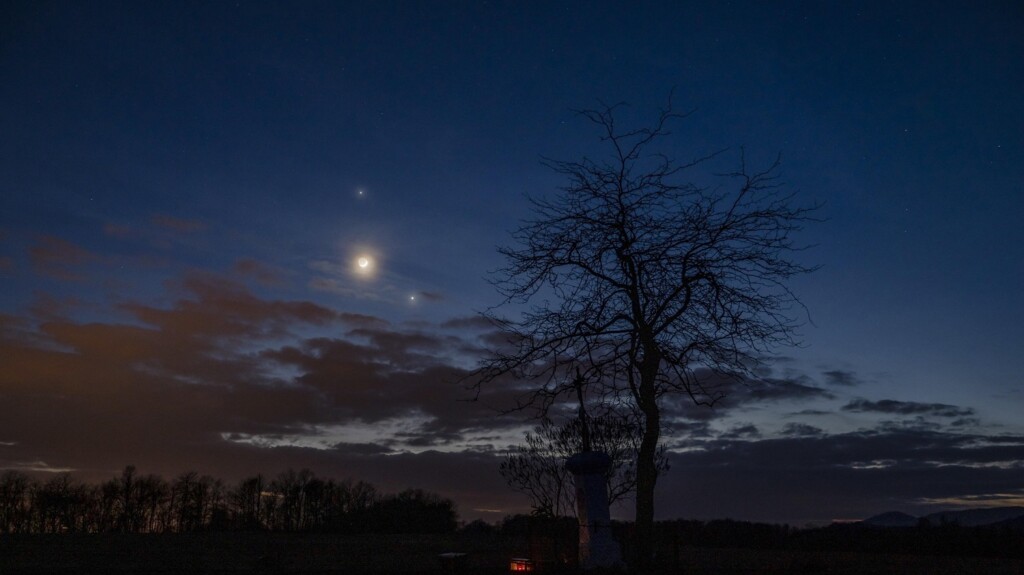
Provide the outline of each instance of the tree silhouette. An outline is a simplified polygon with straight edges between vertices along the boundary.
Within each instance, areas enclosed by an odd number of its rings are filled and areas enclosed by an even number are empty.
[[[536,408],[542,414],[573,391],[574,369],[581,369],[587,386],[609,405],[637,413],[641,423],[637,468],[636,519],[639,561],[647,562],[653,527],[654,495],[664,395],[681,392],[698,404],[713,405],[724,393],[713,381],[743,380],[774,345],[794,343],[794,312],[801,304],[785,283],[794,276],[813,270],[792,258],[800,248],[792,237],[813,215],[814,207],[793,206],[791,194],[782,193],[777,179],[778,159],[762,171],[749,171],[742,150],[734,171],[714,175],[717,184],[707,188],[682,180],[694,168],[717,156],[717,152],[681,164],[651,149],[668,135],[668,123],[685,116],[672,111],[671,102],[651,127],[623,130],[615,123],[616,106],[579,112],[599,128],[611,154],[604,160],[543,161],[569,181],[554,197],[531,197],[533,217],[513,232],[513,245],[499,250],[507,262],[493,280],[505,302],[484,314],[506,333],[507,346],[492,350],[472,380],[476,389],[507,376],[535,381],[519,398],[515,409]],[[527,305],[519,319],[504,318],[499,310]],[[726,377],[701,377],[708,372]]]
[[[0,534],[17,533],[27,530],[30,514],[29,500],[28,496],[30,492],[31,483],[28,477],[18,471],[7,470],[0,477]]]
[[[363,481],[320,479],[310,470],[286,470],[268,483],[261,474],[241,480],[235,487],[227,490],[219,479],[189,471],[169,482],[157,475],[137,475],[135,466],[127,466],[119,476],[95,485],[76,483],[68,473],[57,474],[42,483],[19,471],[9,470],[0,475],[0,534],[19,533],[73,533],[77,532],[176,533],[228,530],[263,530],[297,532],[326,531],[345,533],[446,533],[455,529],[457,522],[456,508],[452,501],[421,490],[408,490],[395,495],[380,495],[374,486]]]
[[[569,457],[584,450],[583,423],[578,416],[561,425],[545,420],[531,433],[526,433],[525,444],[513,446],[498,468],[510,487],[528,495],[535,515],[553,517],[576,514],[573,480],[564,463]],[[612,463],[606,475],[609,503],[613,504],[626,497],[636,489],[636,459],[640,436],[638,423],[608,414],[586,418],[591,447],[610,456]],[[659,449],[657,462],[659,471],[667,470],[669,465],[663,449]]]
[[[262,475],[258,475],[241,480],[238,484],[229,494],[229,499],[236,512],[238,527],[245,529],[255,529],[260,527],[263,521],[264,479]]]

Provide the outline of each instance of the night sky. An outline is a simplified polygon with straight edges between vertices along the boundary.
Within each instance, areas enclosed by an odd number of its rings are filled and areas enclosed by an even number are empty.
[[[675,109],[694,112],[675,126],[662,151],[681,160],[730,149],[693,180],[733,167],[740,145],[754,164],[782,155],[782,179],[801,202],[825,204],[800,240],[816,246],[799,258],[822,269],[791,284],[809,310],[800,348],[780,348],[760,383],[737,389],[714,410],[672,402],[668,441],[672,470],[658,482],[658,516],[808,523],[863,517],[891,509],[917,514],[962,505],[1024,505],[1024,224],[1024,11],[1019,2],[709,2],[705,3],[349,2],[56,3],[15,1],[0,7],[0,467],[43,474],[70,470],[80,480],[108,479],[128,464],[169,478],[190,469],[228,480],[306,466],[322,476],[368,480],[387,492],[417,486],[455,499],[463,520],[528,511],[528,500],[506,488],[497,470],[498,458],[533,423],[493,409],[508,406],[508,389],[488,388],[476,404],[458,383],[494,335],[477,313],[501,301],[487,277],[502,263],[496,249],[529,212],[525,197],[553,195],[563,181],[539,161],[601,156],[600,134],[572,110],[623,101],[622,123],[649,124],[674,90]]]

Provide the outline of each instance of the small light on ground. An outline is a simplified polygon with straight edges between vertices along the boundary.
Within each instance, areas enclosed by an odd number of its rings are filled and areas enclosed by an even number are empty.
[[[530,572],[534,571],[534,566],[531,560],[523,558],[514,558],[510,560],[509,572]]]

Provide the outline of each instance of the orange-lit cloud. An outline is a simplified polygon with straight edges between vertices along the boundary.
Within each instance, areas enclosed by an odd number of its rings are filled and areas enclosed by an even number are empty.
[[[274,287],[284,285],[286,272],[278,268],[252,258],[241,258],[234,263],[231,270],[236,274],[245,278],[250,278],[263,285]]]
[[[497,470],[500,454],[523,421],[519,415],[499,416],[490,406],[511,406],[523,383],[510,380],[487,388],[479,403],[459,401],[470,396],[460,382],[488,342],[501,345],[490,323],[473,316],[439,322],[398,323],[357,311],[339,311],[314,302],[258,296],[236,277],[192,270],[169,284],[162,304],[127,300],[105,319],[77,320],[78,302],[40,298],[31,313],[0,315],[0,468],[73,469],[77,477],[104,479],[128,463],[169,477],[191,469],[233,480],[247,474],[308,466],[323,475],[367,479],[384,488],[423,487],[456,497],[465,507],[525,509],[525,503],[505,487]],[[761,381],[711,381],[731,393],[714,411],[669,401],[665,403],[673,470],[658,483],[672,495],[663,497],[665,516],[762,518],[807,517],[817,509],[828,516],[857,517],[861,510],[885,511],[889,496],[923,507],[933,502],[969,500],[975,493],[1007,493],[1007,486],[1024,479],[1018,456],[1024,438],[964,432],[949,421],[968,407],[876,401],[841,411],[850,399],[804,375],[774,379],[769,371]],[[818,423],[829,411],[798,412],[782,423],[738,420],[773,402],[812,401],[833,402],[832,415],[893,417],[853,432],[837,433]],[[829,502],[840,489],[848,503]]]
[[[465,430],[496,425],[492,411],[458,402],[463,390],[455,384],[466,372],[446,364],[449,355],[462,346],[453,335],[441,337],[418,331],[407,332],[371,315],[333,311],[311,302],[262,299],[227,277],[193,271],[174,284],[179,297],[164,308],[132,301],[119,307],[128,314],[122,321],[80,322],[61,315],[57,306],[47,318],[0,315],[0,357],[6,358],[0,374],[0,468],[17,466],[26,461],[40,461],[84,475],[105,474],[129,462],[167,475],[194,468],[230,477],[247,460],[252,471],[271,471],[292,461],[289,449],[261,448],[224,438],[314,436],[353,422],[397,420],[417,412],[422,425],[417,432],[435,438],[425,442],[411,436],[384,438],[378,449],[386,451],[404,442],[438,446],[460,438]],[[346,452],[344,437],[329,439],[333,455],[316,455],[327,469],[332,460],[363,455]],[[333,330],[339,337],[304,338],[294,334],[303,327]]]
[[[199,220],[183,219],[163,214],[156,214],[151,219],[153,225],[181,234],[188,234],[205,230],[208,228],[207,224]]]
[[[112,223],[106,223],[103,227],[103,233],[108,236],[120,239],[126,239],[134,235],[135,235],[135,230],[129,226]]]
[[[86,278],[81,268],[100,259],[98,255],[82,247],[57,237],[51,236],[42,236],[29,250],[29,255],[34,269],[37,273],[65,281],[79,281]]]

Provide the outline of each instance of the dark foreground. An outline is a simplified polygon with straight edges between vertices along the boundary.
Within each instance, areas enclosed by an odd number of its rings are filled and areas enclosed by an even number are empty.
[[[121,535],[116,534],[0,535],[0,574],[25,573],[97,573],[102,572],[139,573],[254,573],[439,574],[451,572],[441,565],[438,554],[454,551],[467,553],[462,573],[484,575],[508,573],[509,558],[530,554],[526,540],[489,535],[462,534],[442,535],[347,535],[259,533],[211,533],[203,534]],[[980,557],[907,554],[887,552],[696,547],[676,546],[677,553],[662,554],[656,573],[705,574],[939,574],[1024,574],[1024,559],[1017,557]],[[552,564],[545,570],[549,573],[572,573],[570,568]]]

